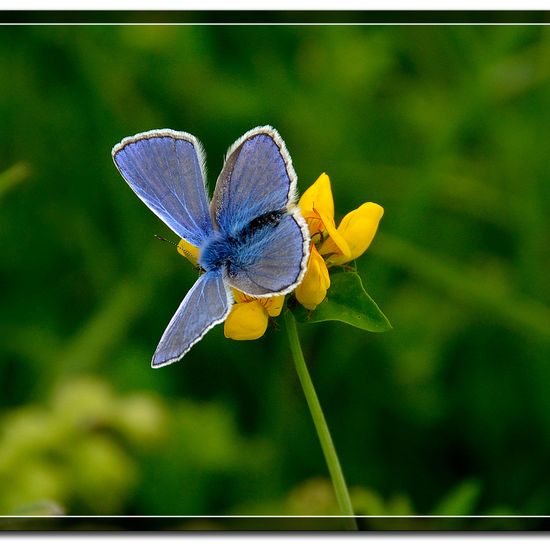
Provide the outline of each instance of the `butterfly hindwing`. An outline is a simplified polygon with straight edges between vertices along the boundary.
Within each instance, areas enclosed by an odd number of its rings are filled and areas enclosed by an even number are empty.
[[[212,231],[207,195],[205,187],[204,155],[200,144],[193,135],[166,129],[149,131],[126,138],[113,148],[112,154],[115,164],[123,177],[138,196],[152,211],[178,235],[196,246],[200,246]]]
[[[211,205],[213,222],[224,232],[231,236],[252,220],[268,212],[286,208],[295,198],[297,178],[284,142],[276,130],[268,126],[263,126],[249,131],[232,145],[228,152],[224,166],[218,179]]]
[[[288,293],[300,283],[306,270],[309,253],[309,244],[310,240],[308,228],[297,208],[293,208],[290,212],[283,213],[280,220],[266,231],[259,229],[252,233],[242,247],[236,248],[235,261],[239,268],[235,269],[228,268],[225,275],[228,284],[252,296],[267,296]]]
[[[162,336],[151,363],[154,368],[165,366],[182,358],[193,345],[197,342],[214,326],[224,321],[229,313],[233,300],[232,295],[226,286],[220,271],[210,271],[201,276],[187,294],[180,305]]]

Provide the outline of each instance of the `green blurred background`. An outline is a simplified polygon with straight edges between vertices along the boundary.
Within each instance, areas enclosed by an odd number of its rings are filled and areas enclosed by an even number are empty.
[[[211,190],[228,146],[248,129],[265,123],[275,126],[288,144],[303,192],[324,171],[330,174],[338,218],[367,200],[386,208],[378,236],[357,265],[366,287],[395,327],[391,333],[371,334],[337,323],[300,326],[304,349],[359,514],[546,514],[550,512],[550,246],[550,29],[542,27],[424,26],[49,26],[0,28],[0,233],[3,237],[0,258],[0,514],[337,514],[323,458],[291,360],[280,320],[261,341],[227,341],[218,326],[178,364],[152,371],[149,360],[167,323],[197,274],[172,248],[153,239],[154,233],[174,237],[133,194],[113,166],[109,151],[122,137],[150,129],[169,127],[194,133],[205,145]]]

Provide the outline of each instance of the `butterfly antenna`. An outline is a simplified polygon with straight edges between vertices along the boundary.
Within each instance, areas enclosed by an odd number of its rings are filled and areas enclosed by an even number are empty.
[[[170,244],[179,248],[179,245],[172,241],[162,236],[155,234],[154,237],[160,241],[169,243]]]
[[[174,246],[188,259],[193,263],[195,263],[195,260],[191,254],[186,250],[178,244],[162,236],[155,234],[154,236],[157,240],[168,243]]]

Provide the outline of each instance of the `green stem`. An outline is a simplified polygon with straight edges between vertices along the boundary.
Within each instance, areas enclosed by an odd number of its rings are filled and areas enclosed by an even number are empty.
[[[348,490],[334,445],[319,401],[305,362],[300,343],[295,319],[292,313],[288,310],[284,314],[286,328],[292,355],[298,376],[300,380],[321,445],[332,481],[338,504],[342,514],[350,517],[349,527],[354,530],[358,530]]]

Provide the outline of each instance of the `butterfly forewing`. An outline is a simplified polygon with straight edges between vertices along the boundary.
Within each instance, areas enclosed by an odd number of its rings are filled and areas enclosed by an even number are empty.
[[[211,271],[201,276],[184,298],[165,331],[159,343],[152,361],[152,367],[161,367],[181,359],[194,344],[199,341],[210,328],[224,321],[229,313],[232,303],[232,295],[228,290],[219,271]]]
[[[212,229],[204,178],[204,158],[200,144],[191,134],[170,130],[155,130],[127,138],[114,147],[112,154],[115,164],[123,177],[138,196],[160,219],[182,238],[199,247],[211,233]]]
[[[257,128],[248,132],[229,149],[223,169],[218,179],[211,206],[214,223],[228,235],[232,235],[254,219],[268,212],[283,209],[294,200],[296,185],[296,175],[283,140],[273,128],[267,126]]]

